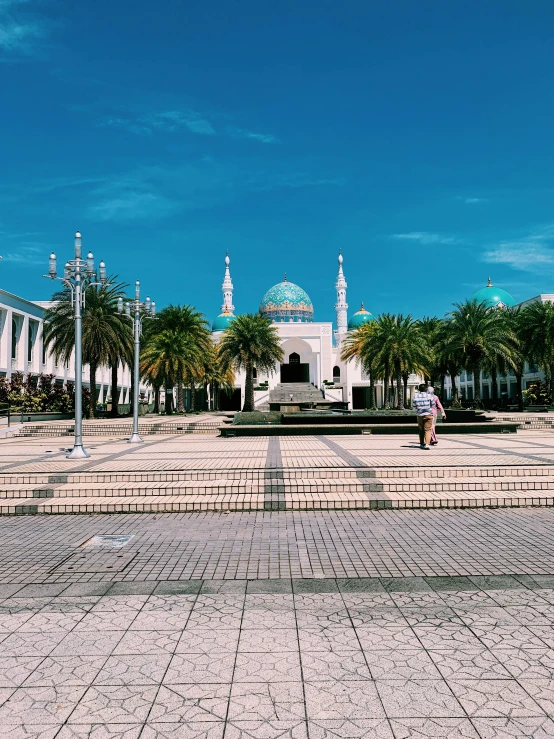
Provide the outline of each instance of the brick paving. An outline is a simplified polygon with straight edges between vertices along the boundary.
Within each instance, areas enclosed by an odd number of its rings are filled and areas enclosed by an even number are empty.
[[[414,436],[268,437],[225,439],[212,435],[192,436],[175,435],[150,437],[142,445],[134,446],[117,437],[90,437],[87,441],[92,457],[83,461],[68,461],[59,438],[4,440],[0,445],[0,513],[93,513],[342,509],[476,507],[499,506],[554,506],[554,438],[550,432],[529,432],[523,436],[506,435],[442,437],[438,448],[422,453]]]
[[[63,583],[156,581],[189,579],[306,578],[498,575],[507,574],[554,574],[554,509],[523,508],[519,509],[334,511],[323,512],[293,511],[141,515],[133,514],[84,516],[8,517],[0,519],[0,583]],[[113,549],[95,556],[95,568],[88,566],[89,549],[81,546],[94,535],[132,535],[133,539],[114,556]]]

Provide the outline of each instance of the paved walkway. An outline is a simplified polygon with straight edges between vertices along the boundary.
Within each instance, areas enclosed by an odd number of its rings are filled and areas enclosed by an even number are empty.
[[[537,431],[519,435],[443,436],[438,447],[422,452],[414,436],[361,436],[267,437],[224,439],[214,435],[186,436],[180,435],[147,437],[143,445],[128,445],[125,440],[112,437],[90,437],[85,440],[92,457],[83,461],[66,460],[66,439],[13,439],[0,441],[0,513],[159,512],[221,510],[277,510],[460,507],[554,505],[554,435]]]
[[[269,581],[115,585],[108,589],[98,585],[3,587],[0,603],[0,722],[2,737],[53,739],[85,737],[232,739],[261,738],[363,739],[532,737],[545,739],[554,736],[554,658],[553,647],[554,578],[476,578],[449,579]]]
[[[554,507],[461,510],[274,510],[138,515],[8,516],[0,518],[0,737],[10,739],[124,738],[129,739],[422,739],[554,737]],[[442,439],[439,448],[427,454],[414,447],[412,437],[224,440],[210,437],[157,437],[136,448],[107,437],[88,440],[93,457],[79,464],[66,460],[59,440],[13,440],[0,443],[1,494],[25,490],[37,496],[95,489],[97,499],[138,486],[148,500],[166,484],[178,482],[186,493],[187,483],[264,484],[264,501],[289,495],[287,486],[314,483],[328,490],[334,483],[382,487],[360,491],[366,496],[408,496],[419,486],[445,486],[440,495],[456,494],[456,485],[468,485],[472,495],[479,485],[547,485],[554,474],[554,438],[533,433],[523,436]]]
[[[554,574],[554,509],[524,508],[490,510],[274,512],[138,515],[134,514],[85,516],[11,517],[0,518],[0,583],[52,583],[121,582],[199,579],[381,577],[522,574]],[[121,550],[105,550],[82,546],[95,535],[133,536]]]

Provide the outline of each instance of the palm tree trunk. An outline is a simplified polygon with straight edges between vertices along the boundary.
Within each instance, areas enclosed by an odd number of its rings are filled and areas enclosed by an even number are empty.
[[[371,371],[370,376],[370,388],[369,386],[370,394],[370,404],[371,410],[377,410],[376,399],[375,385],[373,373]]]
[[[518,411],[522,413],[524,409],[523,406],[523,398],[522,381],[522,377],[523,377],[522,373],[516,372],[516,394],[518,406]]]
[[[554,394],[554,363],[551,363],[549,367],[549,380],[548,395],[551,400]]]
[[[183,401],[183,382],[180,377],[177,382],[177,413],[184,413],[185,409]]]
[[[165,415],[172,415],[173,411],[172,402],[173,404],[173,387],[174,389],[173,383],[167,382],[165,386]]]
[[[452,370],[448,372],[451,379],[452,387],[451,399],[452,405],[455,408],[459,402],[459,398],[458,387],[456,383],[456,371]]]
[[[387,409],[390,407],[389,400],[389,378],[387,374],[386,374],[383,381],[383,408]]]
[[[253,378],[253,370],[252,366],[248,365],[246,367],[245,390],[245,397],[243,409],[243,412],[252,412],[254,409],[254,401]]]
[[[111,371],[111,411],[110,416],[113,418],[118,417],[118,402],[119,398],[118,391],[118,362],[115,357],[112,362]]]
[[[497,371],[496,366],[493,366],[491,372],[491,397],[493,404],[493,406],[498,404],[498,390]]]
[[[89,416],[91,418],[95,418],[97,415],[96,404],[97,406],[97,387],[96,383],[97,365],[94,361],[89,364],[90,386],[90,392],[91,396]]]
[[[401,373],[397,371],[396,377],[397,399],[397,406],[396,406],[398,410],[404,410],[404,399],[402,379]]]
[[[480,372],[480,368],[477,368],[473,373],[474,397],[474,405],[477,409],[481,407],[481,399]]]
[[[159,409],[160,391],[160,387],[158,386],[154,386],[154,408],[153,410],[154,414],[159,414]]]
[[[404,394],[403,398],[404,402],[404,406],[405,406],[409,403],[407,403],[408,397],[408,385],[409,375],[406,371],[402,374],[403,384],[403,388]]]
[[[194,380],[191,380],[190,384],[191,406],[190,411],[194,413],[196,409],[195,384]]]

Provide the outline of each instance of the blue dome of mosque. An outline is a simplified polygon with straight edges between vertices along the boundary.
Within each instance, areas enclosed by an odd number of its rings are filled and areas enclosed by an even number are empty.
[[[489,276],[487,286],[479,290],[473,295],[472,300],[476,301],[488,308],[502,308],[515,306],[516,302],[515,299],[506,291],[501,288],[493,286]]]
[[[227,311],[225,311],[217,317],[214,321],[212,325],[212,332],[222,331],[226,329],[236,317],[233,314]]]
[[[363,302],[359,311],[354,314],[350,319],[348,323],[348,329],[351,330],[358,328],[366,323],[370,322],[375,320],[374,316],[368,311],[364,307]]]
[[[314,311],[312,301],[304,290],[297,285],[286,280],[286,274],[284,281],[275,285],[268,290],[262,299],[259,310],[261,315],[274,321],[281,322],[295,321],[298,322],[313,322],[313,317]]]

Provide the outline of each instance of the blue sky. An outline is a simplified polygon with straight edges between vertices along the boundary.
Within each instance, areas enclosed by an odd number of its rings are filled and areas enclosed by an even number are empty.
[[[364,301],[368,310],[440,315],[484,285],[489,274],[520,301],[539,292],[554,292],[554,136],[554,65],[551,46],[554,5],[549,1],[457,2],[282,0],[278,4],[255,1],[101,0],[77,3],[66,0],[0,0],[0,81],[2,89],[0,211],[0,287],[32,299],[48,299],[51,285],[41,278],[52,248],[62,261],[71,254],[73,233],[80,228],[84,245],[129,283],[138,278],[158,304],[193,303],[211,319],[220,311],[224,252],[229,249],[237,312],[255,311],[265,290],[286,275],[310,293],[318,320],[333,320],[338,249],[342,247],[351,313]]]

